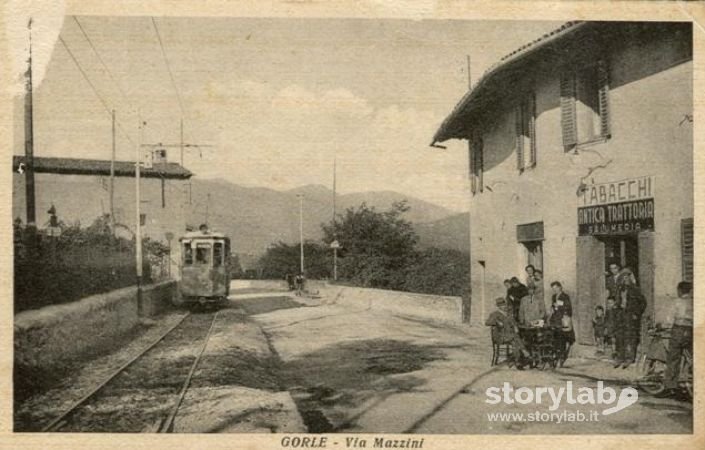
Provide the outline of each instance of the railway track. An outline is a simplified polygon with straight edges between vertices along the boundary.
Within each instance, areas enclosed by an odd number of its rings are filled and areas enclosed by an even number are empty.
[[[133,432],[148,431],[166,433],[173,431],[174,421],[209,341],[219,312],[204,314],[188,314],[152,343],[143,351],[117,369],[89,392],[43,428],[42,432],[79,432],[83,431],[106,432]]]

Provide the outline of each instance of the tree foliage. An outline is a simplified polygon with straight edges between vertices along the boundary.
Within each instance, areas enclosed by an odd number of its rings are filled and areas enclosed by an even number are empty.
[[[300,272],[300,244],[287,244],[279,241],[278,243],[268,248],[267,252],[261,257],[258,264],[261,271],[261,277],[267,279],[282,279],[288,274],[295,275]],[[329,278],[332,270],[332,256],[331,251],[325,246],[319,243],[308,241],[304,243],[305,267],[305,273],[306,277],[316,279]]]

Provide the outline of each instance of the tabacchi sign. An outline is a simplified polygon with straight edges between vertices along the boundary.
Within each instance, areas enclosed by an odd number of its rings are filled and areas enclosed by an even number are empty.
[[[582,236],[589,235],[599,235],[620,234],[650,230],[654,230],[654,201],[653,197],[654,181],[652,176],[632,178],[619,181],[589,185],[584,190],[578,200],[578,234]]]

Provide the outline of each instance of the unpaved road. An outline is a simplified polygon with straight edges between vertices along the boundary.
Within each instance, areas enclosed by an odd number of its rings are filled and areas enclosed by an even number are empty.
[[[596,420],[580,422],[532,421],[525,414],[547,412],[547,404],[488,404],[486,390],[508,382],[515,388],[564,387],[571,382],[576,390],[582,387],[594,388],[599,380],[618,390],[631,384],[632,370],[613,369],[608,363],[591,359],[570,358],[563,369],[552,371],[519,371],[502,366],[491,368],[489,332],[485,327],[449,326],[411,317],[397,317],[348,300],[344,306],[325,296],[316,299],[295,297],[286,292],[235,290],[228,305],[219,312],[213,332],[173,426],[175,432],[261,433],[328,432],[473,434],[630,433],[692,433],[692,406],[689,402],[655,399],[640,393],[637,403],[609,416],[600,415],[605,406],[579,407],[563,403],[556,412],[596,412]],[[170,406],[183,375],[184,357],[191,358],[206,329],[207,322],[183,335],[183,345],[169,346],[153,364],[135,368],[123,378],[128,381],[146,377],[150,380],[134,390],[128,382],[107,391],[109,401],[89,406],[68,428],[77,431],[152,431]],[[26,430],[33,429],[65,409],[71,390],[60,396],[55,390],[20,404]],[[117,358],[106,355],[104,365],[88,364],[73,379],[97,382]],[[490,413],[514,414],[492,420]]]
[[[613,415],[600,414],[608,405],[571,405],[563,402],[556,413],[581,411],[588,417],[594,409],[593,421],[557,423],[555,417],[546,422],[515,416],[491,420],[488,413],[549,413],[547,404],[487,404],[487,389],[508,382],[514,387],[565,387],[570,380],[575,392],[581,387],[595,388],[600,379],[620,392],[621,388],[631,385],[632,371],[612,368],[607,362],[590,359],[570,358],[563,369],[542,371],[532,370],[519,371],[502,366],[491,369],[489,331],[483,327],[448,326],[409,317],[398,317],[367,309],[329,304],[330,298],[298,305],[296,298],[261,297],[232,301],[261,326],[276,353],[280,365],[278,371],[280,382],[291,394],[307,427],[310,432],[464,433],[692,433],[692,405],[688,402],[656,399],[641,392],[637,403]]]

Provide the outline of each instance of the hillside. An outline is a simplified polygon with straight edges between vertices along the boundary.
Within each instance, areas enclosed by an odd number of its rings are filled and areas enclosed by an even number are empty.
[[[467,252],[470,248],[469,231],[469,213],[458,213],[433,222],[419,223],[415,223],[415,229],[419,236],[419,245],[422,247],[434,247],[455,249]]]
[[[320,224],[331,220],[333,208],[333,191],[323,185],[307,185],[287,191],[278,191],[266,188],[244,187],[220,180],[193,180],[192,188],[193,204],[188,216],[189,223],[196,224],[205,221],[206,205],[211,204],[208,208],[209,221],[212,227],[222,230],[232,236],[235,250],[239,253],[262,254],[270,243],[281,241],[292,243],[299,241],[299,203],[298,194],[303,194],[304,239],[319,239],[322,235]],[[457,242],[455,237],[444,238],[432,235],[447,232],[442,220],[453,214],[450,210],[416,198],[389,191],[371,191],[367,192],[345,194],[336,196],[336,207],[339,214],[349,207],[357,207],[363,202],[379,209],[387,209],[395,201],[407,200],[411,208],[406,217],[414,223],[423,223],[422,228],[424,232],[431,227],[432,233],[424,241]],[[456,233],[459,227],[451,227],[447,230]]]

